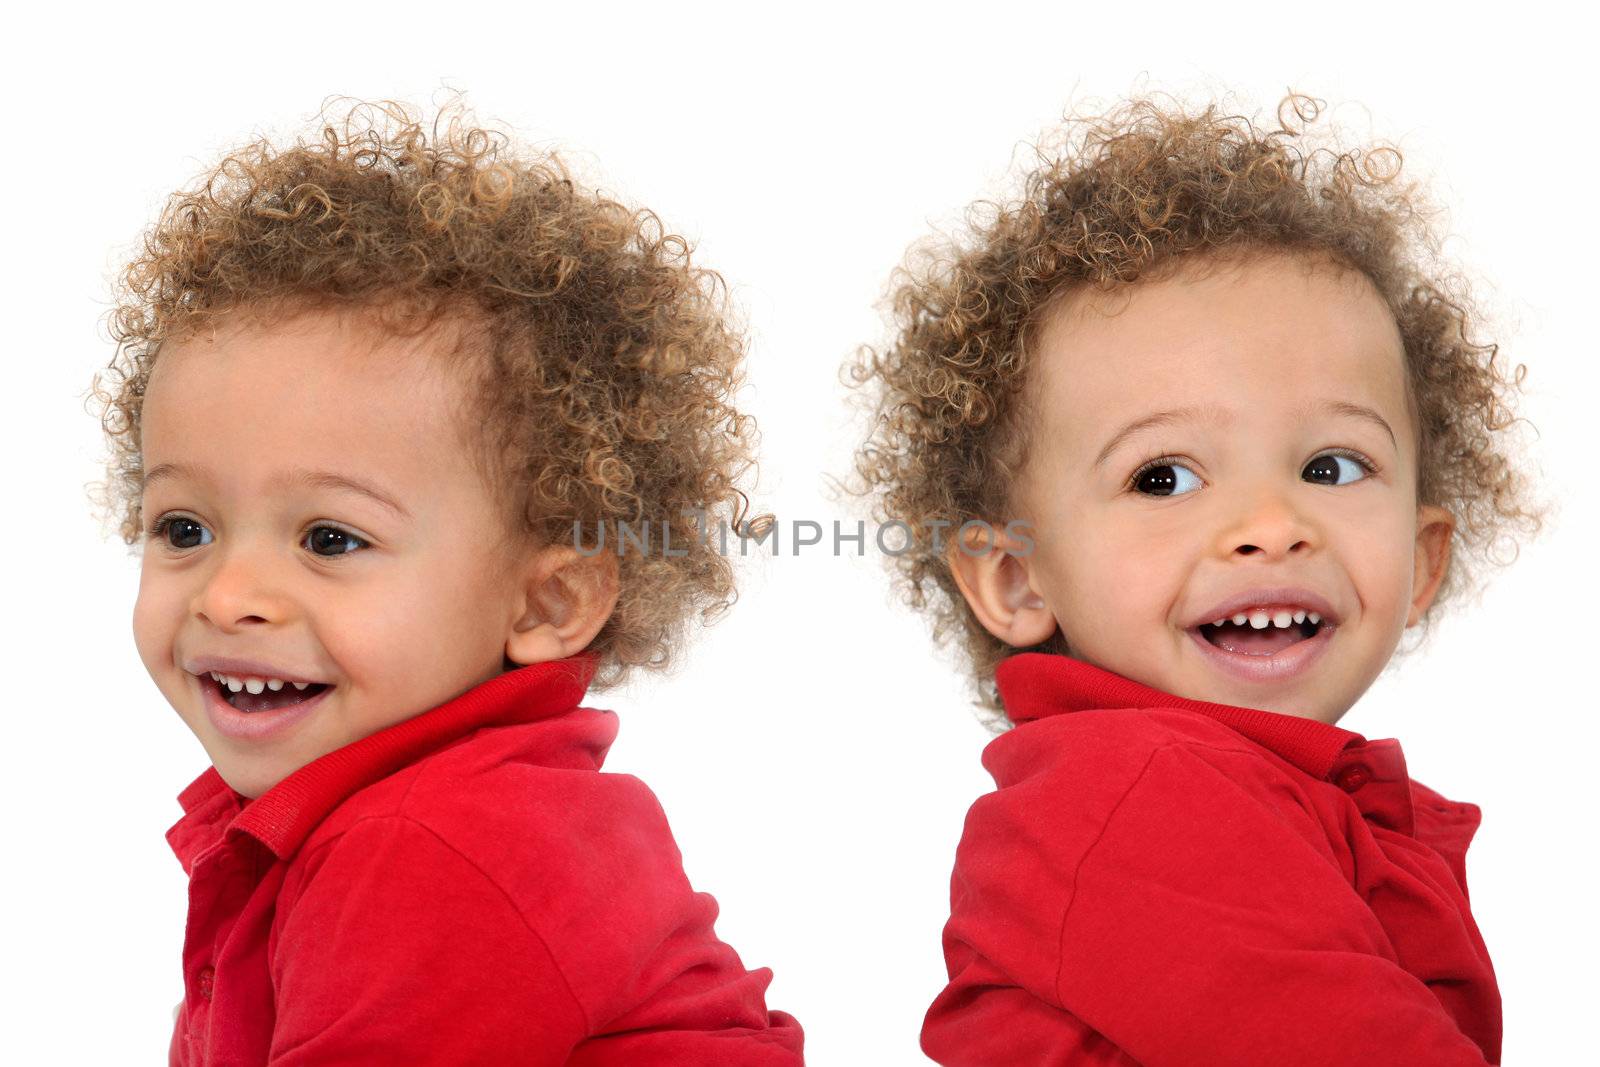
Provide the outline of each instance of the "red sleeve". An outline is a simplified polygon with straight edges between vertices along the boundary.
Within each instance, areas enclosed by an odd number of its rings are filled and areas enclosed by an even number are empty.
[[[767,1008],[765,994],[773,975],[769,968],[746,969],[734,948],[715,935],[718,906],[712,895],[692,889],[665,814],[653,792],[633,775],[609,773],[572,776],[552,785],[544,800],[569,814],[558,822],[542,820],[523,825],[537,868],[506,867],[506,874],[521,886],[520,897],[546,892],[553,917],[548,924],[548,944],[588,1015],[591,1035],[574,1050],[570,1067],[802,1067],[803,1031],[792,1015]]]
[[[952,981],[931,1008],[922,1032],[922,1049],[930,1059],[947,1067],[994,1067],[1020,1065],[1091,1067],[1140,1067],[1125,1053],[1055,1002],[1055,998],[1038,996],[1021,986],[995,962],[964,947],[948,957],[952,960]]]
[[[362,819],[332,842],[282,922],[272,968],[277,1013],[269,1057],[270,1067],[369,1065],[375,1063],[442,1064],[480,1063],[563,1064],[586,1030],[582,1014],[542,942],[492,881],[427,828],[402,815]]]
[[[1399,1063],[1420,1067],[1489,1063],[1425,983],[1398,965],[1383,927],[1350,883],[1320,821],[1300,803],[1288,778],[1261,758],[1183,743],[1155,748],[1132,783],[1101,817],[1092,837],[1073,831],[1075,782],[1065,778],[997,791],[975,805],[958,858],[952,917],[945,934],[951,981],[930,1010],[922,1041],[929,1055],[944,1065],[1136,1063],[1149,1067],[1226,1063],[1233,1067]]]
[[[372,817],[357,822],[308,865],[304,888],[288,903],[272,971],[279,1008],[269,1067],[353,1063],[508,1063],[578,1067],[801,1067],[803,1032],[793,1016],[765,1008],[770,969],[747,970],[715,933],[716,900],[691,888],[661,807],[644,784],[627,775],[570,773],[542,777],[538,790],[488,803],[482,791],[462,791],[449,808],[436,798],[416,805],[419,814]]]

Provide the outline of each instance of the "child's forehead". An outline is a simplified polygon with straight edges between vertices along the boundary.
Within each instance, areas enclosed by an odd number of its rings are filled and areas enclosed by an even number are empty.
[[[459,329],[445,322],[402,333],[375,320],[369,312],[347,309],[298,309],[276,319],[259,310],[235,313],[217,322],[179,334],[162,344],[151,373],[151,387],[228,389],[247,394],[313,401],[329,392],[343,390],[371,397],[371,406],[442,391],[458,383]]]
[[[385,338],[368,327],[324,317],[281,324],[235,323],[181,339],[159,352],[145,396],[140,432],[147,470],[160,463],[191,461],[217,471],[260,473],[263,486],[267,470],[360,468],[376,479],[403,483],[425,481],[465,463],[459,425],[464,394],[456,377],[435,366],[425,338]]]
[[[1283,309],[1307,320],[1306,326],[1338,322],[1355,306],[1388,314],[1381,297],[1367,276],[1324,255],[1301,254],[1282,249],[1256,249],[1206,255],[1190,254],[1161,262],[1131,282],[1107,284],[1078,281],[1063,284],[1037,312],[1046,328],[1132,333],[1144,328],[1164,329],[1172,323],[1230,325],[1276,319],[1273,312]]]
[[[175,347],[187,351],[206,349],[227,352],[283,351],[308,347],[331,356],[397,360],[410,358],[443,362],[443,355],[459,352],[472,327],[480,325],[463,307],[461,311],[412,309],[397,295],[365,302],[338,303],[313,295],[252,301],[175,329],[172,337],[161,345],[162,354]]]
[[[1080,379],[1100,377],[1116,391],[1149,389],[1162,383],[1140,379],[1138,371],[1188,376],[1189,387],[1202,387],[1210,380],[1231,380],[1230,367],[1272,371],[1271,378],[1290,378],[1298,371],[1320,367],[1319,378],[1343,374],[1380,379],[1397,375],[1404,344],[1392,313],[1371,283],[1359,273],[1300,270],[1298,261],[1277,257],[1200,274],[1184,271],[1103,291],[1085,285],[1066,291],[1043,308],[1034,352],[1042,373],[1069,371]]]
[[[1105,437],[1106,427],[1159,411],[1185,409],[1212,426],[1280,424],[1287,427],[1318,413],[1359,406],[1381,412],[1392,426],[1405,416],[1404,341],[1386,304],[1364,276],[1324,269],[1308,270],[1297,260],[1273,256],[1206,272],[1177,271],[1159,279],[1102,292],[1086,288],[1054,300],[1036,335],[1025,403],[1068,436]]]

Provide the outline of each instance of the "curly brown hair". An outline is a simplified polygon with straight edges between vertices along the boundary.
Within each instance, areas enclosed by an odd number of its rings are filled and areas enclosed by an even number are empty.
[[[174,193],[117,280],[117,304],[109,317],[117,352],[92,387],[109,447],[108,475],[90,494],[128,545],[142,547],[140,419],[145,388],[163,345],[228,317],[320,308],[353,310],[399,334],[413,335],[444,319],[467,327],[438,359],[463,362],[471,374],[470,411],[455,413],[457,432],[506,517],[505,543],[555,544],[581,525],[590,548],[601,531],[623,521],[669,537],[674,550],[619,552],[619,600],[588,650],[599,654],[594,687],[614,686],[635,666],[665,668],[695,611],[709,623],[737,600],[732,566],[700,532],[725,521],[739,528],[748,498],[735,484],[754,463],[755,423],[731,404],[743,380],[744,338],[720,275],[692,264],[687,240],[666,230],[657,216],[578,186],[559,155],[518,149],[510,135],[477,126],[458,101],[439,109],[429,131],[406,103],[332,98],[323,103],[315,134],[279,148],[264,137],[233,150],[189,187]]]
[[[1420,627],[1423,642],[1441,606],[1481,587],[1480,570],[1514,528],[1537,534],[1548,509],[1532,501],[1529,481],[1513,464],[1511,401],[1527,370],[1520,363],[1509,380],[1496,363],[1498,344],[1471,340],[1483,318],[1461,273],[1446,266],[1428,216],[1436,212],[1416,181],[1398,185],[1401,157],[1397,148],[1303,151],[1293,143],[1326,103],[1291,90],[1278,105],[1278,129],[1260,130],[1245,116],[1219,114],[1214,102],[1195,114],[1136,93],[1097,117],[1067,116],[1053,138],[1038,144],[1020,196],[1005,202],[979,201],[967,208],[963,232],[918,243],[891,277],[888,302],[895,335],[881,347],[863,346],[844,367],[850,387],[870,386],[871,432],[853,459],[857,479],[846,491],[869,498],[876,521],[904,523],[913,534],[907,551],[891,558],[897,587],[910,607],[930,615],[937,644],[960,633],[979,709],[993,730],[1008,725],[993,677],[998,662],[1023,650],[1070,654],[1060,632],[1033,650],[1010,647],[983,627],[958,589],[945,553],[935,548],[940,522],[952,529],[973,518],[1001,524],[1012,509],[1013,478],[1026,458],[1030,424],[1024,387],[1041,323],[1063,294],[1092,285],[1100,291],[1170,276],[1181,268],[1283,252],[1359,272],[1371,280],[1393,314],[1404,342],[1408,397],[1419,433],[1418,503],[1444,506],[1457,517],[1455,559]]]

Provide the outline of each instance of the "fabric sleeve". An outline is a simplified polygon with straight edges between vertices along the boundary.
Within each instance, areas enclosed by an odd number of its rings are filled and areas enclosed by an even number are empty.
[[[980,954],[965,952],[950,983],[929,1010],[922,1033],[922,1049],[928,1057],[945,1067],[1012,1067],[1021,1063],[1041,1067],[1139,1067],[1134,1060],[1048,997],[1041,997],[1020,986],[1001,966]]]
[[[1293,799],[1292,788],[1263,762],[1186,744],[1158,746],[1085,847],[1052,852],[1050,833],[1037,833],[1011,862],[959,873],[973,884],[951,926],[958,935],[950,985],[931,1009],[924,1044],[932,1036],[940,1063],[970,1065],[1031,1061],[1042,1064],[1135,1063],[1150,1067],[1219,1063],[1248,1067],[1293,1063],[1313,1067],[1402,1062],[1415,1067],[1482,1067],[1489,1062],[1424,982],[1400,967],[1382,925],[1350,883],[1318,819]],[[1001,803],[985,817],[998,830],[1023,817]],[[1026,816],[1036,825],[1053,814],[1035,811]]]
[[[585,1032],[584,1017],[544,945],[493,881],[425,826],[401,815],[359,820],[330,844],[285,914],[271,965],[277,1012],[268,1062],[271,1067],[363,1065],[376,1063],[562,1065]]]
[[[767,1008],[765,994],[774,974],[768,967],[746,969],[734,948],[719,938],[713,928],[719,912],[715,897],[692,888],[664,811],[652,791],[633,775],[607,773],[568,777],[547,795],[560,798],[561,820],[530,820],[522,824],[540,868],[507,869],[523,900],[544,893],[548,945],[589,1018],[589,1035],[573,1051],[567,1067],[799,1067],[803,1062],[803,1032],[794,1016]]]

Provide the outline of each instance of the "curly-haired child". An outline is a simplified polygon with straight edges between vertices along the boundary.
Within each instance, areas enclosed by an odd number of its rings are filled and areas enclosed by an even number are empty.
[[[1480,812],[1411,781],[1397,740],[1370,740],[1334,725],[1391,662],[1403,635],[1472,585],[1465,564],[1513,527],[1538,529],[1543,519],[1506,441],[1512,385],[1495,364],[1496,346],[1469,341],[1479,313],[1440,259],[1416,183],[1399,187],[1396,150],[1302,153],[1294,142],[1321,103],[1291,92],[1270,133],[1210,105],[1198,113],[1134,96],[1094,120],[1068,119],[1063,148],[1042,148],[1019,196],[971,209],[963,234],[919,247],[895,277],[893,340],[860,353],[849,370],[876,400],[874,428],[855,465],[878,516],[910,527],[915,540],[894,562],[908,603],[931,614],[936,638],[960,635],[978,697],[998,731],[982,757],[998,788],[972,805],[956,857],[943,944],[949,980],[925,1017],[921,1047],[941,1065],[1086,1064],[1196,1065],[1479,1064],[1499,1062],[1502,1014],[1493,968],[1469,909],[1463,858]]]
[[[142,550],[134,633],[142,663],[214,763],[179,795],[184,814],[166,835],[190,880],[183,986],[169,1053],[171,1064],[483,1063],[800,1065],[803,1034],[792,1016],[765,1008],[770,969],[748,970],[714,932],[715,900],[692,890],[658,800],[636,777],[599,771],[618,729],[615,713],[579,706],[587,690],[669,661],[694,613],[714,619],[734,598],[732,569],[701,534],[702,524],[745,500],[734,484],[750,465],[751,425],[732,405],[743,354],[721,284],[656,217],[575,185],[558,156],[525,151],[447,107],[428,130],[403,104],[357,104],[286,147],[261,139],[229,154],[193,187],[175,194],[122,275],[110,379],[95,386],[113,456],[101,504],[117,509],[123,539]],[[603,538],[627,522],[630,550]]]

